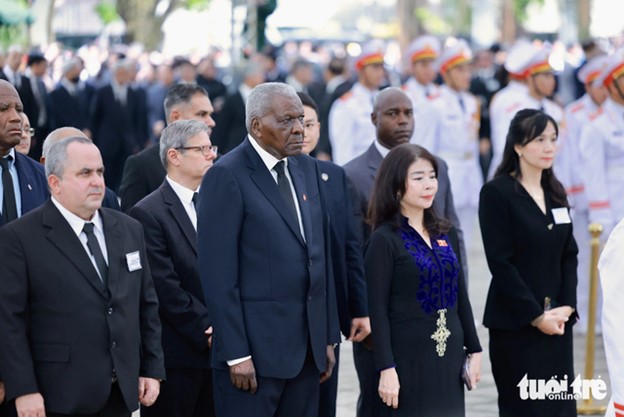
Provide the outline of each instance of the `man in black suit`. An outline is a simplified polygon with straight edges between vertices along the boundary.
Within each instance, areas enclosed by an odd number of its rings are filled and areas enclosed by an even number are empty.
[[[58,84],[49,94],[50,126],[50,130],[70,126],[82,130],[86,130],[91,102],[95,92],[94,88],[80,80],[80,75],[84,67],[82,60],[78,57],[73,57],[64,64],[63,69],[63,75]]]
[[[166,174],[159,156],[159,146],[151,146],[136,155],[129,157],[125,164],[122,182],[120,190],[121,206],[123,211],[126,212],[144,197],[159,187],[164,179]],[[209,134],[215,126],[215,122],[212,117],[214,109],[206,92],[200,85],[181,83],[171,87],[167,93],[164,103],[164,107],[168,123],[178,120],[197,120],[205,124],[209,130]]]
[[[40,163],[45,166],[46,157],[52,145],[64,139],[71,137],[82,137],[87,138],[84,132],[74,127],[60,127],[49,133],[43,144],[42,151],[42,155],[40,159]],[[117,197],[113,190],[108,187],[105,188],[105,194],[102,203],[102,207],[109,208],[119,211],[121,210]]]
[[[264,83],[253,89],[247,103],[247,127],[250,134],[242,144],[221,158],[205,175],[201,186],[198,219],[199,268],[208,310],[214,326],[213,370],[215,385],[216,414],[226,416],[283,416],[318,417],[319,383],[330,377],[334,363],[333,344],[340,341],[335,297],[327,244],[328,218],[322,201],[320,181],[315,161],[302,153],[304,108],[292,87],[281,83]]]
[[[151,407],[142,407],[141,413],[142,417],[175,417],[214,416],[212,377],[210,370],[210,346],[212,330],[197,267],[197,217],[196,213],[197,193],[204,174],[211,167],[216,155],[208,134],[209,128],[203,123],[192,120],[180,120],[171,124],[163,130],[160,141],[160,154],[167,173],[166,179],[160,187],[131,208],[129,214],[140,221],[144,228],[148,259],[160,305],[160,315],[163,328],[162,339],[168,383],[163,384],[158,401]]]
[[[318,161],[321,178],[324,189],[331,222],[331,251],[340,327],[342,334],[349,340],[355,343],[360,342],[370,334],[370,321],[368,315],[368,303],[362,255],[361,237],[358,232],[360,224],[354,220],[360,216],[359,207],[354,207],[352,202],[355,191],[347,178],[343,168],[328,161]],[[321,124],[318,119],[318,106],[308,94],[299,92],[298,95],[304,107],[304,136],[303,153],[310,154],[319,142]],[[340,346],[334,348],[336,360],[335,370],[330,379],[320,386],[319,417],[333,417],[336,413],[336,399],[337,395]]]
[[[49,131],[49,105],[47,88],[43,80],[48,68],[48,61],[40,51],[34,51],[28,54],[27,65],[27,82],[22,84],[20,91],[24,101],[24,111],[28,116],[32,126],[35,128],[35,134],[29,155],[37,160],[41,155],[42,144]]]
[[[215,144],[219,146],[220,154],[225,154],[236,147],[243,141],[247,133],[245,125],[245,102],[251,90],[264,81],[264,73],[262,68],[255,64],[249,64],[244,71],[243,81],[239,86],[237,91],[226,97],[223,106],[216,119],[216,124],[211,138]]]
[[[131,155],[136,153],[143,149],[147,139],[144,135],[144,127],[147,123],[145,114],[141,111],[141,102],[137,92],[130,86],[133,70],[134,62],[123,59],[115,63],[112,69],[112,78],[110,83],[98,90],[95,94],[90,111],[89,128],[93,141],[101,151],[106,169],[105,174],[106,183],[115,191],[119,190],[125,160]]]
[[[359,199],[358,203],[362,217],[366,218],[370,198],[375,177],[383,159],[392,148],[404,143],[408,143],[413,133],[414,123],[412,103],[409,97],[401,90],[397,88],[387,88],[378,94],[375,101],[371,120],[376,129],[376,139],[366,152],[352,160],[344,166],[347,175],[355,186]],[[373,353],[370,345],[366,342],[355,344],[353,348],[355,364],[360,384],[360,394],[357,413],[357,417],[375,417],[379,415],[381,402],[378,397],[378,370],[374,368]],[[460,248],[462,252],[462,259],[465,259],[465,250],[463,244],[459,222],[455,209],[448,176],[448,165],[441,159],[436,157],[438,165],[438,191],[434,200],[433,206],[439,216],[447,218],[457,230],[460,237]],[[362,234],[365,242],[370,234],[370,227],[362,222]]]
[[[7,398],[14,401],[18,416],[94,416],[129,417],[139,401],[147,406],[153,404],[159,394],[159,380],[165,377],[160,339],[161,333],[157,299],[145,253],[142,227],[138,222],[114,210],[100,209],[104,190],[103,165],[99,150],[89,139],[79,137],[66,139],[52,146],[47,156],[46,171],[52,198],[39,208],[0,230],[0,249],[4,255],[0,267],[0,371],[5,382]]]
[[[15,151],[14,147],[20,142],[22,131],[22,120],[20,115],[22,111],[22,104],[16,89],[8,81],[0,80],[0,106],[5,110],[0,113],[0,173],[2,178],[0,185],[0,227],[43,204],[49,197],[47,184],[43,168],[33,160]]]

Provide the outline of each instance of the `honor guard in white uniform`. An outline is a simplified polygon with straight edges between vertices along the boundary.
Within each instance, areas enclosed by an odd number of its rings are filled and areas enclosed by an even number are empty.
[[[602,224],[604,229],[603,233],[605,237],[624,216],[624,50],[619,50],[609,58],[609,62],[596,82],[601,83],[606,87],[609,96],[592,122],[586,125],[582,130],[580,140],[580,153],[583,164],[583,174],[585,178],[585,189],[588,201],[590,222],[596,222]]]
[[[582,334],[586,331],[589,295],[590,247],[590,234],[588,230],[589,220],[589,208],[585,188],[586,177],[585,172],[582,168],[582,160],[579,145],[581,129],[592,121],[598,114],[607,96],[607,92],[603,85],[595,82],[608,62],[609,56],[603,55],[591,59],[581,69],[578,74],[579,81],[585,85],[586,92],[582,97],[566,106],[564,113],[565,128],[561,130],[559,142],[559,150],[554,167],[557,177],[564,185],[571,208],[574,236],[579,248],[577,274],[578,278],[577,295],[577,310],[580,317],[580,325],[578,329]],[[597,309],[598,318],[597,323],[597,331],[600,327],[599,319],[600,309],[600,304]]]
[[[374,99],[384,79],[384,50],[379,42],[371,42],[364,46],[362,53],[355,61],[355,66],[358,76],[358,80],[349,91],[336,100],[332,106],[329,115],[329,137],[332,148],[333,162],[339,165],[343,165],[366,151],[375,139],[375,127],[371,122],[371,114],[373,110]]]
[[[510,122],[518,111],[524,108],[540,109],[553,118],[561,130],[563,118],[563,109],[553,101],[548,98],[552,96],[555,90],[556,82],[554,75],[554,69],[551,64],[551,44],[545,44],[541,47],[533,45],[529,47],[522,44],[513,56],[514,60],[508,64],[510,72],[524,78],[528,90],[526,95],[518,96],[518,100],[508,105],[503,116],[492,122],[492,131],[493,159],[490,171],[489,177],[493,177],[494,173],[501,161],[505,141]]]
[[[612,232],[602,253],[598,265],[602,290],[604,296],[602,314],[602,327],[607,366],[611,384],[610,387],[611,397],[605,417],[624,417],[624,345],[623,341],[624,329],[624,304],[621,299],[624,292],[624,221],[620,221]]]
[[[429,105],[425,108],[420,126],[416,126],[415,142],[444,159],[448,165],[448,173],[456,210],[463,230],[466,246],[470,247],[473,229],[476,225],[479,197],[479,192],[483,183],[479,160],[479,150],[478,135],[480,119],[478,100],[468,91],[470,84],[472,54],[467,44],[460,40],[454,45],[444,50],[436,62],[436,68],[440,73],[445,83],[440,87],[438,96],[429,100]]]
[[[505,69],[508,73],[509,80],[507,85],[499,91],[492,98],[489,109],[490,119],[491,141],[493,154],[489,169],[488,178],[491,179],[502,160],[502,156],[506,141],[507,134],[511,120],[520,109],[526,108],[528,100],[528,89],[525,77],[522,72],[526,61],[525,57],[533,52],[534,48],[532,44],[523,40],[519,40],[512,46],[507,55],[504,64]]]
[[[429,99],[439,96],[439,88],[434,82],[436,75],[435,61],[438,57],[440,52],[440,43],[437,38],[430,35],[425,35],[415,39],[410,45],[407,51],[407,56],[409,60],[410,70],[411,75],[402,87],[402,89],[412,101],[413,108],[414,124],[416,128],[412,137],[411,143],[416,143],[416,136],[418,132],[418,128],[422,123],[423,111],[428,104]]]

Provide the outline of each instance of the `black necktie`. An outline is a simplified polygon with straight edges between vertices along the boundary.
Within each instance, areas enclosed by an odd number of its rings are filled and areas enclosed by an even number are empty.
[[[298,224],[298,220],[296,208],[291,189],[289,181],[285,174],[285,165],[284,161],[279,161],[273,168],[277,174],[277,180],[278,188],[282,197],[286,203],[288,207]]]
[[[194,192],[192,198],[192,200],[196,213],[198,209],[198,204],[199,196],[198,192]]]
[[[465,104],[463,98],[460,96],[458,100],[459,102],[460,107],[462,111],[462,113],[465,113],[466,111]]]
[[[94,223],[85,223],[83,229],[83,230],[87,237],[87,245],[91,254],[94,258],[96,263],[97,268],[99,271],[102,282],[106,284],[107,276],[108,272],[108,268],[103,256],[100,246],[96,237],[93,231],[94,229]]]
[[[0,166],[2,170],[3,197],[2,216],[5,224],[13,220],[17,219],[17,208],[12,176],[9,170],[9,162],[13,159],[10,155],[5,158],[0,158]]]

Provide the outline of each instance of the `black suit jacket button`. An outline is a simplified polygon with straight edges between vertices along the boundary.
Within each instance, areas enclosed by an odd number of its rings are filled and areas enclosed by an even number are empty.
[[[313,263],[311,258],[310,260],[309,258],[309,266],[311,267]]]
[[[113,341],[111,345],[111,346],[113,349],[116,348],[117,345],[115,341]]]
[[[113,309],[111,306],[109,309],[108,307],[107,313],[108,315],[112,315],[113,313]]]

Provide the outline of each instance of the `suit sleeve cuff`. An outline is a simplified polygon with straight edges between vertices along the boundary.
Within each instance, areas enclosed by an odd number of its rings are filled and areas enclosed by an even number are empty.
[[[227,361],[228,366],[233,366],[243,362],[252,358],[250,354],[249,356],[244,357]]]

